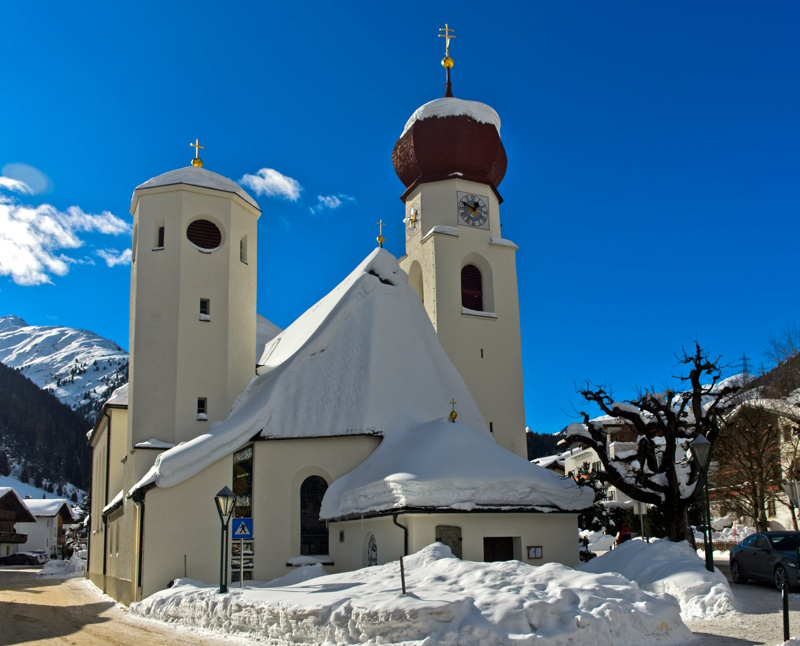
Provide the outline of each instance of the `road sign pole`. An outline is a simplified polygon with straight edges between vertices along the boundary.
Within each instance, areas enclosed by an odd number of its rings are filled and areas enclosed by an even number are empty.
[[[244,539],[240,537],[240,560],[239,558],[240,564],[240,589],[243,588],[243,573],[244,569],[243,565],[244,561]]]

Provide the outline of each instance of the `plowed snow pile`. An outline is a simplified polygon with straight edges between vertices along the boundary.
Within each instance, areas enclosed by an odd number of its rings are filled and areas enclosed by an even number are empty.
[[[226,595],[218,594],[217,587],[185,579],[131,607],[135,615],[274,640],[284,644],[357,643],[452,644],[534,644],[538,646],[614,645],[623,643],[680,644],[692,636],[680,619],[680,609],[675,599],[648,594],[616,574],[590,574],[555,564],[534,567],[520,562],[479,563],[458,560],[442,544],[434,544],[405,559],[408,595],[401,595],[399,562],[318,578],[286,587],[253,587],[243,590],[233,589]]]
[[[715,618],[735,610],[734,598],[727,580],[717,569],[713,573],[706,571],[704,561],[699,558],[688,542],[674,543],[664,540],[656,540],[648,544],[640,540],[627,542],[579,567],[581,571],[595,573],[619,573],[627,579],[636,581],[641,589],[660,594],[668,593],[678,599],[681,607],[681,615],[684,620]]]

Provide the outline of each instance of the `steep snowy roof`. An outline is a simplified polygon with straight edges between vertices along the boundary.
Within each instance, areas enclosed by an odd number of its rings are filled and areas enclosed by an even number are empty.
[[[150,179],[137,187],[136,190],[182,184],[196,186],[218,190],[236,194],[255,208],[259,208],[257,202],[237,183],[219,174],[200,167],[190,166],[170,171]],[[133,212],[135,203],[135,192],[132,201],[131,208]]]
[[[256,314],[256,351],[255,358],[257,363],[262,355],[266,344],[277,336],[282,331],[282,329],[261,315]]]
[[[63,507],[71,520],[75,520],[68,501],[62,498],[54,498],[52,499],[28,499],[24,501],[26,505],[33,515],[39,517],[50,517],[55,516],[61,512]]]
[[[498,114],[493,108],[483,103],[450,97],[434,99],[418,108],[408,120],[402,134],[409,130],[416,121],[421,121],[425,119],[455,116],[467,116],[481,123],[486,123],[494,125],[499,135],[501,122]]]
[[[10,507],[16,509],[17,515],[14,522],[33,522],[37,521],[14,488],[3,486],[0,489],[0,500],[6,509]]]
[[[577,487],[574,481],[535,465],[501,447],[490,437],[465,424],[442,417],[402,433],[387,434],[380,446],[359,466],[333,483],[325,494],[320,515],[325,520],[402,508],[440,508],[460,510],[526,508],[541,510],[579,510],[593,505],[594,491]]]
[[[553,475],[496,445],[462,378],[444,352],[422,304],[394,257],[385,250],[376,249],[339,285],[266,346],[257,377],[252,380],[226,420],[213,424],[208,433],[160,454],[153,467],[129,494],[146,485],[169,487],[182,482],[259,434],[265,438],[286,438],[375,434],[385,436],[381,445],[363,464],[331,485],[324,506],[330,516],[413,505],[467,509],[471,506],[535,506],[547,508],[579,509],[591,504],[573,483],[555,479]],[[451,411],[450,400],[457,401],[458,424],[440,421]]]

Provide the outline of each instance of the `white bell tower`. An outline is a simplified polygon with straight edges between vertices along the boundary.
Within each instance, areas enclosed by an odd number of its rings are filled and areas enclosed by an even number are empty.
[[[260,210],[252,197],[233,181],[202,168],[202,162],[197,155],[190,166],[172,171],[149,180],[135,189],[131,206],[134,228],[131,272],[129,408],[128,449],[152,438],[175,444],[188,441],[206,432],[212,422],[226,418],[235,399],[255,373],[253,350],[255,343],[257,266],[256,237]]]
[[[469,388],[498,444],[527,459],[522,371],[519,306],[515,260],[516,245],[502,237],[500,214],[501,198],[497,189],[506,171],[506,155],[500,136],[500,120],[496,112],[486,104],[453,98],[450,89],[451,59],[447,53],[442,63],[448,71],[447,96],[424,105],[413,114],[393,150],[393,165],[406,190],[401,197],[405,205],[406,255],[399,261],[423,302],[443,346]]]

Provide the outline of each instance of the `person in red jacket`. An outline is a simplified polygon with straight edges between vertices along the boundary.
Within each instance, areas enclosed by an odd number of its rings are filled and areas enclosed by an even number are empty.
[[[631,532],[626,523],[623,522],[619,533],[617,539],[617,546],[631,539]]]

